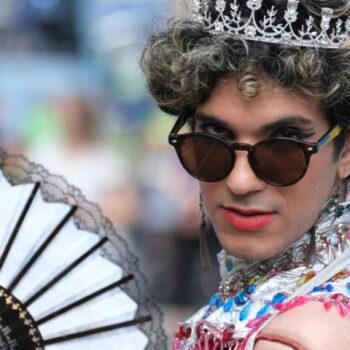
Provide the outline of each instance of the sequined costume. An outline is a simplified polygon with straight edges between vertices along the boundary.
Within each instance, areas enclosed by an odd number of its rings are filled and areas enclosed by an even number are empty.
[[[246,261],[232,257],[222,250],[218,255],[222,280],[218,293],[213,296],[208,304],[187,321],[178,325],[177,333],[173,342],[173,350],[250,350],[254,348],[255,338],[267,322],[280,313],[284,312],[313,300],[321,301],[326,310],[336,306],[342,316],[350,315],[350,233],[350,201],[345,201],[338,204],[329,204],[311,230],[279,256],[259,262],[253,261]]]

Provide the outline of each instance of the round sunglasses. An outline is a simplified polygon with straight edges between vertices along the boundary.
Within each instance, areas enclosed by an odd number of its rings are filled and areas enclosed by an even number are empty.
[[[247,151],[249,163],[256,176],[269,184],[276,186],[289,186],[294,184],[300,180],[306,173],[309,163],[310,157],[339,135],[342,130],[341,126],[337,125],[333,127],[315,143],[281,137],[264,140],[252,145],[244,143],[230,143],[219,137],[206,133],[198,132],[194,132],[178,135],[179,130],[186,124],[187,116],[180,116],[174,126],[169,135],[169,144],[174,146],[181,163],[187,172],[196,179],[207,182],[214,182],[219,181],[227,177],[234,167],[236,156],[234,151]]]

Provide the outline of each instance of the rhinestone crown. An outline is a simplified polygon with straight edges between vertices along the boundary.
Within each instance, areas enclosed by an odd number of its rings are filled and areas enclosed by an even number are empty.
[[[338,19],[336,20],[332,19],[333,15],[333,9],[329,8],[322,8],[319,29],[315,29],[315,17],[311,15],[308,18],[298,29],[293,28],[293,24],[298,20],[298,6],[299,0],[288,0],[287,4],[283,17],[283,22],[277,23],[277,17],[278,11],[275,6],[271,6],[261,20],[258,19],[258,11],[262,6],[263,0],[246,0],[246,6],[250,11],[249,17],[243,18],[241,9],[236,0],[227,2],[226,0],[192,0],[193,15],[193,19],[205,25],[206,29],[214,33],[226,32],[231,33],[247,40],[281,44],[292,46],[300,46],[326,48],[339,48],[346,39],[349,38],[350,28],[350,17],[345,20]],[[213,3],[216,12],[211,11],[209,7],[209,2]]]

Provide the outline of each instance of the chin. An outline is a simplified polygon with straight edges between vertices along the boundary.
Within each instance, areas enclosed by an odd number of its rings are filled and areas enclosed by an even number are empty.
[[[246,247],[242,248],[243,249],[238,249],[235,247],[236,249],[231,249],[227,246],[227,250],[224,246],[224,250],[229,254],[235,257],[246,260],[265,260],[273,257],[278,255],[279,254],[284,250],[282,249],[280,250],[275,248],[260,250],[255,247],[254,247],[250,249]]]

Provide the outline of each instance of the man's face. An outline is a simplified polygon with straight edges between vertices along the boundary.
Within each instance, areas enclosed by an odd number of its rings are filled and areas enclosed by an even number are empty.
[[[317,219],[325,203],[334,191],[337,174],[338,164],[333,155],[334,143],[332,142],[311,157],[308,169],[304,177],[296,184],[286,187],[276,187],[266,183],[255,175],[248,162],[246,151],[236,151],[236,159],[234,167],[226,178],[215,183],[199,182],[208,215],[213,225],[218,238],[223,248],[232,255],[247,259],[266,259],[281,252],[310,229]],[[243,98],[236,89],[232,80],[229,79],[218,84],[208,101],[198,106],[195,116],[196,120],[196,130],[208,132],[224,138],[232,142],[247,143],[253,145],[259,141],[273,137],[288,137],[304,141],[316,142],[321,136],[329,130],[330,126],[316,102],[304,99],[268,82],[263,82],[264,89],[257,97],[250,99]]]

